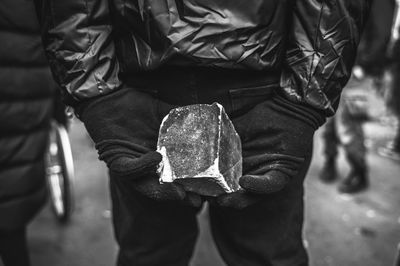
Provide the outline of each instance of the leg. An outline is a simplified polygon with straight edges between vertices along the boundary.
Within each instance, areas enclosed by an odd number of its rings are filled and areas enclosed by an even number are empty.
[[[311,160],[312,147],[309,147],[309,151],[302,170],[282,191],[272,194],[258,203],[241,211],[210,205],[210,219],[212,232],[218,248],[223,258],[229,266],[244,265],[248,266],[285,265],[295,266],[308,264],[308,258],[302,240],[303,212],[303,181]],[[269,144],[263,141],[264,137],[268,135],[271,129],[262,117],[262,103],[245,114],[233,119],[235,127],[242,139],[243,163],[243,174],[247,174],[254,165],[262,162],[264,155],[269,152],[266,148]]]
[[[400,120],[397,125],[396,135],[395,136],[393,140],[393,151],[399,154],[400,156]]]
[[[385,99],[387,107],[391,113],[399,119],[400,117],[400,103],[399,99],[400,95],[400,63],[394,63],[390,69],[391,77],[392,79],[389,85],[385,94]]]
[[[322,138],[324,144],[324,148],[323,152],[327,160],[335,160],[337,156],[338,152],[338,148],[339,142],[336,130],[336,122],[335,120],[336,116],[328,119],[323,129]]]
[[[367,179],[366,149],[364,143],[364,133],[362,127],[361,121],[355,118],[354,117],[350,110],[351,101],[343,100],[342,112],[338,113],[338,130],[340,139],[343,146],[349,163],[351,168],[349,175],[344,180],[339,187],[339,191],[350,193],[357,192],[366,188],[368,184]]]
[[[338,147],[339,143],[336,131],[336,116],[328,119],[327,123],[324,126],[322,136],[323,146],[324,148],[323,153],[325,157],[325,160],[320,172],[320,176],[319,176],[321,180],[327,182],[334,181],[337,177],[337,173],[335,165],[338,151]]]
[[[303,193],[302,182],[308,166],[296,177],[296,182],[292,184],[283,191],[274,194],[257,204],[241,211],[210,206],[210,215],[211,227],[214,238],[222,257],[229,266],[239,266],[243,265],[254,266],[293,266],[308,265],[308,257],[302,241],[303,215]]]
[[[17,230],[4,232],[5,231],[0,231],[0,256],[3,261],[5,266],[29,266],[30,262],[28,248],[27,244],[26,229],[22,228]]]
[[[392,142],[388,146],[388,155],[393,155],[390,157],[396,158],[400,158],[400,99],[400,64],[394,64],[390,71],[392,75],[392,82],[388,85],[388,90],[385,96],[386,100],[387,107],[392,114],[394,115],[397,120],[397,128],[396,133]]]
[[[110,183],[113,211],[113,221],[116,239],[120,247],[117,265],[122,266],[184,266],[188,265],[193,252],[195,242],[197,237],[198,231],[196,216],[198,209],[172,202],[167,203],[157,202],[143,196],[134,191],[128,182],[115,178],[111,174],[110,179]]]

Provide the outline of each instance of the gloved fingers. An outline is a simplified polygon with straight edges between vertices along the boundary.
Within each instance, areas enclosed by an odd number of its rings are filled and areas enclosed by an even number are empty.
[[[97,150],[98,150],[100,154],[108,150],[113,150],[117,148],[122,148],[144,154],[148,152],[149,150],[142,146],[135,143],[131,141],[116,139],[107,139],[105,140],[99,141],[95,146]]]
[[[218,206],[240,210],[248,207],[258,202],[263,199],[263,196],[261,195],[249,193],[243,190],[240,190],[235,192],[224,194],[216,198],[216,199],[210,202],[213,204],[217,204]]]
[[[279,170],[272,170],[262,175],[247,175],[243,176],[239,179],[239,183],[242,188],[249,192],[259,194],[268,194],[276,192],[284,188],[284,186],[290,181],[290,176],[286,173]]]
[[[201,207],[203,203],[203,200],[200,195],[192,192],[188,192],[184,191],[183,187],[178,184],[170,183],[166,183],[160,184],[157,178],[150,177],[151,180],[143,180],[143,182],[135,182],[135,189],[143,195],[148,197],[157,201],[182,201],[182,204],[197,208]]]
[[[114,174],[118,176],[127,178],[136,179],[142,177],[147,174],[153,171],[155,172],[158,164],[162,161],[162,155],[157,152],[153,151],[148,153],[147,153],[138,158],[124,157],[119,157],[112,161],[110,165],[110,169]]]
[[[134,189],[143,195],[157,201],[181,201],[185,199],[186,193],[182,187],[173,183],[166,183],[160,184],[158,178],[155,176],[150,176],[133,181],[134,183],[133,185]]]
[[[184,199],[184,204],[187,205],[197,208],[201,207],[203,203],[204,200],[203,199],[201,196],[195,193],[191,192],[186,192],[186,197]]]
[[[299,170],[304,162],[304,158],[296,156],[284,154],[274,153],[268,153],[262,154],[246,158],[247,162],[246,163],[249,170],[249,174],[256,175],[261,175],[271,170],[278,169],[283,172],[292,177],[296,175]]]
[[[249,173],[241,177],[239,181],[240,186],[251,193],[262,194],[267,194],[276,192],[284,188],[284,187],[291,179],[296,177],[304,162],[304,158],[292,155],[271,153],[272,154],[265,154],[259,155],[250,167]]]
[[[109,168],[113,161],[121,157],[139,158],[148,153],[152,151],[141,145],[139,145],[131,141],[115,139],[105,139],[107,140],[102,140],[95,144],[95,148],[97,149],[99,155],[99,159],[104,161]]]

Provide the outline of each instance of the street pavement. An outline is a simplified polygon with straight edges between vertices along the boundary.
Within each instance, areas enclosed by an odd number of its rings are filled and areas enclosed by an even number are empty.
[[[323,160],[321,150],[320,131],[315,135],[314,158],[305,183],[306,191],[306,218],[304,230],[305,243],[308,249],[312,266],[389,266],[393,263],[400,237],[400,162],[381,157],[377,153],[377,149],[393,137],[395,123],[384,112],[381,101],[377,100],[374,106],[375,117],[364,125],[367,138],[370,187],[367,191],[354,195],[338,194],[337,183],[326,184],[319,181],[318,176]],[[75,198],[75,208],[71,221],[66,224],[58,223],[51,211],[49,206],[45,206],[29,227],[29,244],[33,266],[110,266],[115,264],[117,248],[113,238],[106,166],[98,160],[94,148],[81,123],[75,120],[72,124],[70,131],[76,174],[74,186]],[[209,231],[207,213],[204,209],[199,217],[201,231],[191,266],[223,266],[224,264],[218,254]],[[349,168],[341,151],[338,164],[340,177],[345,177]]]

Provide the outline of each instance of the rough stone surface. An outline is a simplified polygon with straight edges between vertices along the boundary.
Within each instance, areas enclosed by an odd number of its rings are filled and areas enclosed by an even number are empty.
[[[185,189],[202,195],[211,196],[216,196],[225,193],[237,191],[239,188],[238,180],[242,173],[242,165],[241,144],[240,139],[222,106],[214,102],[212,105],[204,104],[193,105],[181,107],[171,110],[169,114],[165,117],[160,127],[157,151],[163,155],[163,159],[158,170],[160,177],[160,182],[176,182],[183,185]]]

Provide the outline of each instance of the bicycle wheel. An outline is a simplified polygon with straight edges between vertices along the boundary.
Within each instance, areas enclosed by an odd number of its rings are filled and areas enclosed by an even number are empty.
[[[67,222],[70,218],[72,212],[73,202],[73,198],[72,194],[73,190],[72,185],[74,177],[74,170],[72,154],[68,134],[65,127],[54,122],[52,123],[52,127],[47,158],[48,165],[47,166],[47,175],[50,198],[52,209],[59,222]]]

